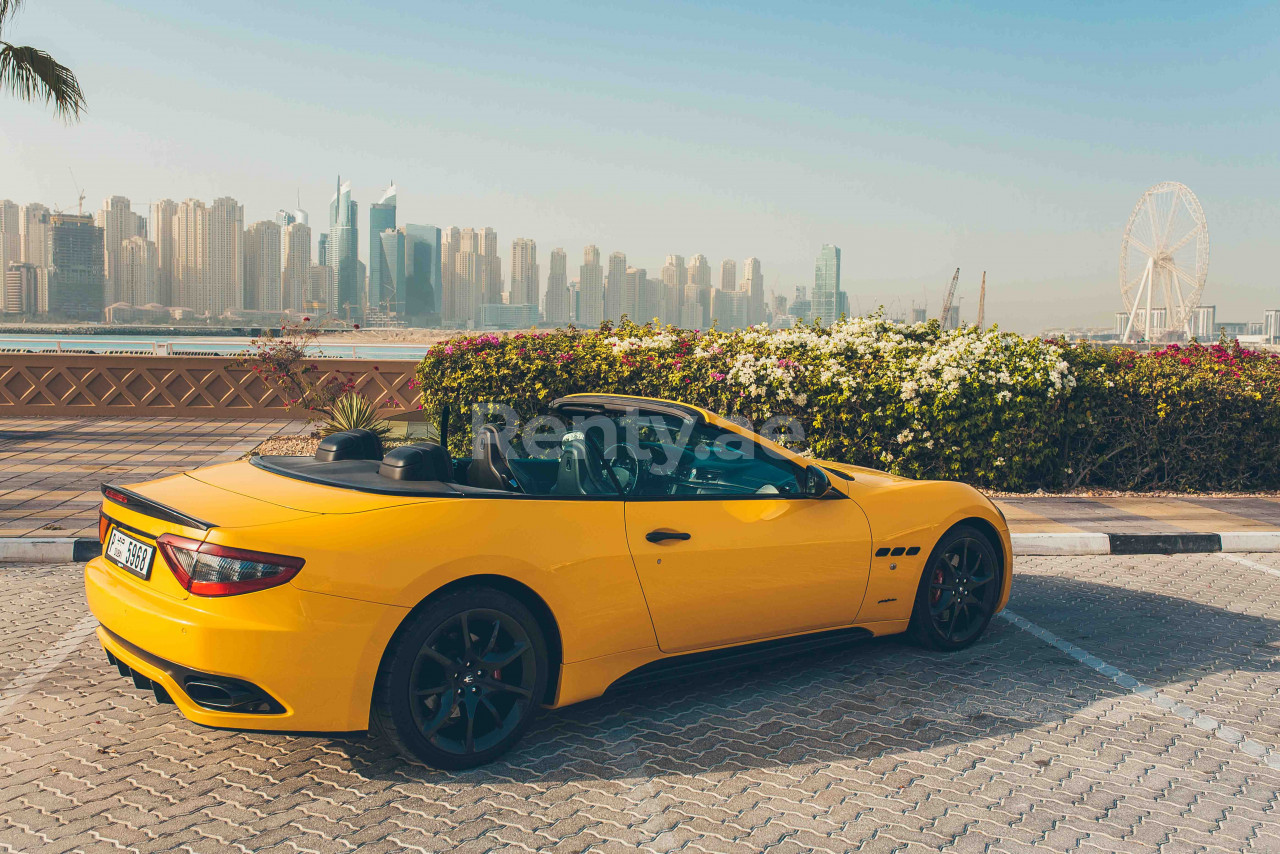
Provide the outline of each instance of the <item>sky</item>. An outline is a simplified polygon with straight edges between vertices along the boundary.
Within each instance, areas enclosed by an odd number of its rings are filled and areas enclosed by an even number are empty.
[[[4,38],[45,49],[76,72],[88,96],[89,111],[79,124],[64,125],[46,109],[0,94],[0,198],[74,208],[79,183],[95,209],[107,195],[126,195],[142,211],[152,199],[232,196],[244,203],[246,224],[300,204],[323,224],[337,174],[352,182],[366,243],[367,209],[392,179],[399,187],[399,222],[496,228],[505,259],[516,236],[537,240],[544,279],[551,248],[565,247],[573,279],[585,244],[622,252],[654,278],[668,253],[722,258],[760,257],[768,290],[788,294],[813,282],[814,258],[824,242],[842,247],[842,283],[856,309],[938,307],[957,265],[962,316],[974,318],[980,274],[987,273],[987,320],[1028,334],[1063,325],[1108,325],[1120,306],[1118,267],[1123,226],[1144,190],[1161,181],[1181,181],[1196,193],[1208,219],[1212,251],[1203,303],[1218,305],[1217,320],[1260,320],[1263,308],[1280,308],[1280,274],[1274,261],[1280,212],[1280,4],[1257,2],[888,3],[424,3],[419,0],[189,3],[28,0]]]

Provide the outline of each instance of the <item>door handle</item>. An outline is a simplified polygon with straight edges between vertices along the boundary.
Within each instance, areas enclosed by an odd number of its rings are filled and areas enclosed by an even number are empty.
[[[688,541],[691,537],[690,533],[660,530],[656,530],[650,532],[645,535],[646,540],[652,543],[658,543],[669,540]]]

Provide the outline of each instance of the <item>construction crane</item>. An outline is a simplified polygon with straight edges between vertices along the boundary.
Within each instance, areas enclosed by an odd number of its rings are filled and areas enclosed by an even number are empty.
[[[86,197],[84,190],[79,184],[74,175],[74,173],[69,166],[68,168],[74,185],[78,194],[78,211],[79,215],[83,215],[83,203]]]
[[[985,316],[985,270],[982,275],[979,299],[979,303],[977,317],[977,326],[979,330],[983,329]]]
[[[939,317],[939,321],[943,328],[946,329],[947,319],[950,313],[956,290],[960,272],[960,268],[957,268],[951,281],[942,305],[942,309]]]

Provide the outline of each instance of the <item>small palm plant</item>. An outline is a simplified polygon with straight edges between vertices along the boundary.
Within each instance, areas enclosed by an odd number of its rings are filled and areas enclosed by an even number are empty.
[[[6,89],[22,100],[33,101],[40,100],[52,104],[56,113],[66,121],[77,120],[85,109],[85,99],[79,83],[72,71],[55,60],[46,52],[34,47],[16,45],[5,40],[3,31],[6,24],[16,13],[23,0],[0,0],[0,89]]]
[[[350,392],[338,398],[326,412],[327,417],[318,430],[322,436],[355,429],[367,429],[375,433],[380,439],[386,436],[390,431],[388,424],[377,416],[375,408],[364,396],[357,392]]]

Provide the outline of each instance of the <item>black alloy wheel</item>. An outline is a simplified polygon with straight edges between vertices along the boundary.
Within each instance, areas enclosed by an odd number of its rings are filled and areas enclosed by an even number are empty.
[[[935,548],[925,567],[918,591],[911,621],[911,633],[924,645],[943,650],[958,650],[975,642],[990,621],[1000,594],[1001,577],[998,559],[987,538],[969,526],[958,526],[947,533]]]
[[[398,749],[439,769],[463,769],[488,762],[510,748],[524,732],[541,702],[546,683],[546,646],[536,620],[522,603],[505,593],[487,588],[452,593],[423,609],[399,632],[380,669],[371,717],[375,728]]]

